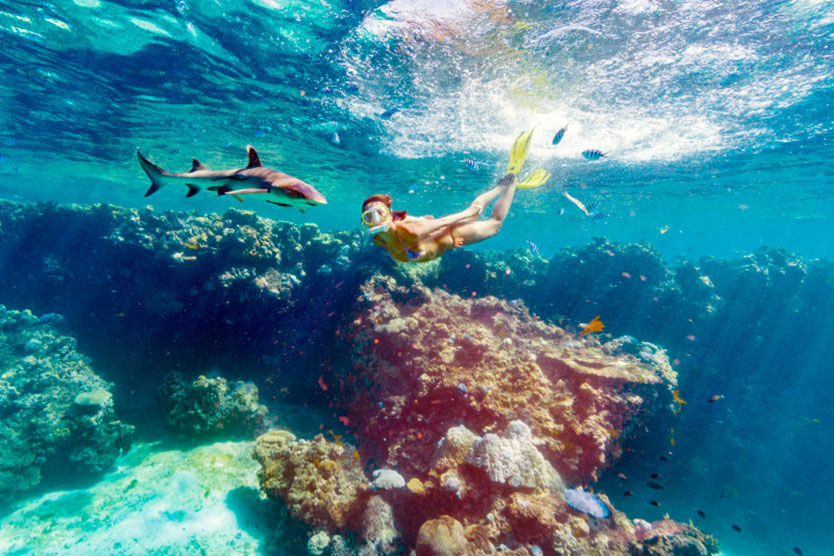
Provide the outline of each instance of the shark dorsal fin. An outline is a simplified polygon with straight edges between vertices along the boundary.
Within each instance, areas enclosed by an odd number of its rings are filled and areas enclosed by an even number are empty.
[[[200,170],[204,170],[206,169],[204,165],[196,159],[193,159],[192,166],[190,172],[194,172]]]
[[[255,150],[251,145],[247,145],[248,155],[249,159],[247,168],[259,167],[263,166],[258,155]]]

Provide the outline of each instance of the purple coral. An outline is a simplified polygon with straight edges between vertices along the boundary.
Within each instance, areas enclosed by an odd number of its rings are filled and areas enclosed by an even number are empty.
[[[608,507],[599,499],[593,495],[585,492],[579,489],[566,489],[564,494],[566,503],[571,507],[577,510],[588,514],[597,518],[607,518],[610,514]]]

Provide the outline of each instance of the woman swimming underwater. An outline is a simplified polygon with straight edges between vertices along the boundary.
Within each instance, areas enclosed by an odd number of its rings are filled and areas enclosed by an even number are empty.
[[[367,198],[362,204],[362,220],[368,231],[374,234],[374,243],[386,249],[393,258],[400,262],[425,262],[435,259],[450,249],[479,242],[496,235],[500,230],[511,206],[516,188],[533,188],[543,185],[551,175],[544,169],[537,170],[519,184],[516,177],[524,164],[528,153],[533,130],[520,133],[513,144],[507,173],[494,188],[480,195],[463,211],[440,218],[429,216],[416,217],[407,215],[406,211],[392,211],[392,197],[382,194],[376,194]],[[489,219],[478,220],[484,208],[495,200],[495,205]]]

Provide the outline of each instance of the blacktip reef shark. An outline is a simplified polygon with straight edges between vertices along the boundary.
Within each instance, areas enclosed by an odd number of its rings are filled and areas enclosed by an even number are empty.
[[[263,166],[258,155],[252,146],[247,145],[248,157],[248,165],[244,168],[215,171],[208,170],[197,159],[193,159],[191,171],[183,173],[171,173],[150,162],[137,149],[137,155],[141,165],[153,183],[144,195],[147,197],[169,183],[184,183],[189,189],[185,197],[191,197],[204,188],[219,195],[230,195],[242,202],[241,196],[251,194],[265,194],[275,198],[266,202],[287,207],[294,206],[303,212],[307,207],[327,204],[326,198],[310,185],[292,176]]]

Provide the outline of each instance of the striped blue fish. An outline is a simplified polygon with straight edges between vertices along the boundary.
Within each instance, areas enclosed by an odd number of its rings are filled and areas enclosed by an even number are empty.
[[[594,161],[599,159],[605,156],[600,150],[594,149],[590,149],[588,150],[582,151],[581,155],[588,160]]]
[[[468,167],[468,168],[477,173],[480,169],[479,165],[485,162],[475,160],[470,158],[466,158],[461,161]]]
[[[586,213],[588,217],[594,220],[602,220],[606,218],[607,214],[601,211],[599,204],[595,203],[589,203],[586,207]]]
[[[541,257],[539,249],[535,243],[531,240],[529,238],[525,240],[528,245],[530,250],[530,251],[538,257]]]
[[[566,125],[558,131],[556,133],[553,138],[552,143],[553,145],[557,145],[562,139],[568,126]]]

